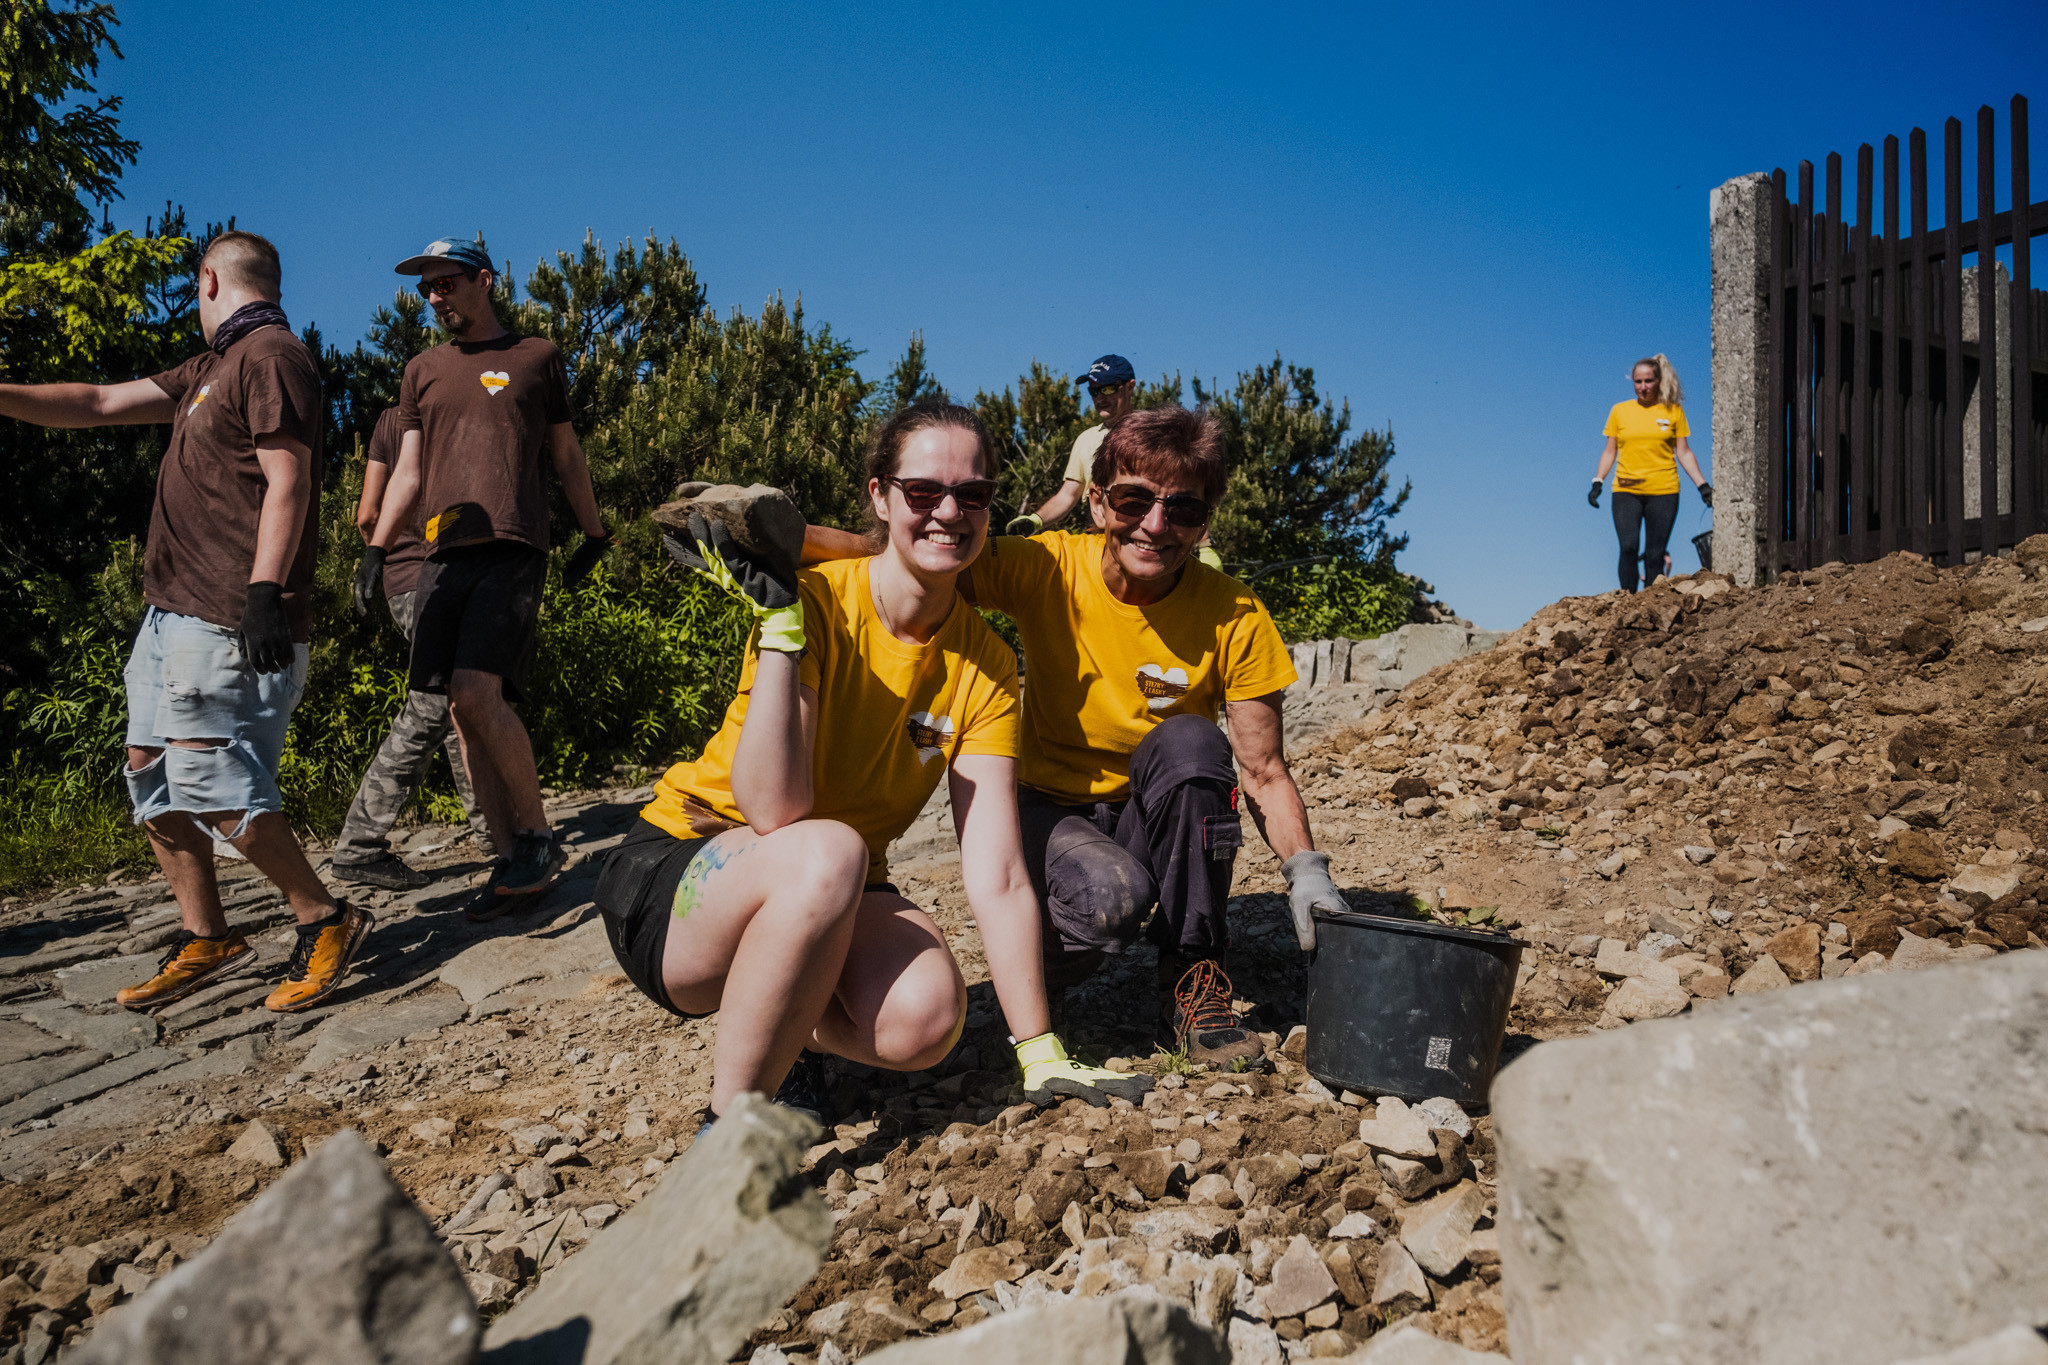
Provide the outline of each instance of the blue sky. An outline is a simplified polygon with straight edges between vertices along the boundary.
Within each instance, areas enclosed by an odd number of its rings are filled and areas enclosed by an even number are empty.
[[[269,234],[285,254],[287,310],[346,346],[397,284],[389,265],[442,232],[485,230],[492,252],[524,272],[553,249],[655,231],[687,251],[720,310],[801,295],[808,316],[868,350],[863,368],[881,373],[920,329],[939,377],[958,394],[1012,382],[1034,357],[1076,373],[1102,351],[1125,353],[1140,371],[1222,379],[1282,352],[1367,424],[1394,428],[1397,473],[1414,481],[1403,564],[1481,626],[1510,627],[1556,597],[1614,586],[1612,527],[1583,501],[1605,415],[1637,354],[1669,352],[1686,381],[1696,448],[1710,450],[1707,191],[1730,176],[1785,165],[1926,126],[1938,154],[1940,120],[1995,105],[2020,92],[2033,100],[2036,147],[2048,144],[2048,7],[2035,0],[1970,7],[1969,37],[1929,4],[1466,6],[700,6],[684,4],[176,5],[122,4],[124,61],[102,69],[102,90],[124,95],[123,129],[143,145],[115,221],[136,225],[165,200]],[[1706,515],[1688,494],[1674,535],[1681,569]],[[1808,34],[1802,49],[1758,46]]]

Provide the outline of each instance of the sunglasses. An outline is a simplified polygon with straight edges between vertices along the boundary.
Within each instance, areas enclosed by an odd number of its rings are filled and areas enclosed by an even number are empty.
[[[1111,510],[1122,519],[1130,521],[1143,521],[1155,503],[1163,503],[1168,524],[1184,528],[1196,528],[1208,524],[1212,511],[1211,504],[1193,495],[1179,494],[1162,496],[1133,485],[1117,485],[1103,490],[1104,500]]]
[[[907,505],[914,513],[934,512],[949,494],[960,510],[970,512],[984,511],[991,505],[998,485],[992,479],[978,479],[950,485],[935,480],[889,476],[884,481],[900,489]]]
[[[422,280],[415,287],[421,298],[430,299],[453,292],[457,278],[474,281],[478,276],[478,270],[465,270]]]

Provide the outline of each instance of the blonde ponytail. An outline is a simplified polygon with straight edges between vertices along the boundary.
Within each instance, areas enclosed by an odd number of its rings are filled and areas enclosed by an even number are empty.
[[[1659,403],[1675,408],[1683,408],[1683,389],[1675,368],[1664,353],[1658,353],[1653,356],[1640,359],[1631,366],[1631,378],[1635,369],[1644,366],[1651,366],[1657,375]]]

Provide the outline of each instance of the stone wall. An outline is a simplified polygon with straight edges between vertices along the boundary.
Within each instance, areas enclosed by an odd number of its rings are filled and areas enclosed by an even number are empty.
[[[1479,630],[1463,624],[1411,624],[1379,637],[1364,640],[1334,639],[1300,642],[1290,647],[1299,680],[1284,693],[1284,718],[1287,742],[1291,745],[1346,724],[1358,722],[1415,679],[1441,665],[1494,647],[1507,633]]]

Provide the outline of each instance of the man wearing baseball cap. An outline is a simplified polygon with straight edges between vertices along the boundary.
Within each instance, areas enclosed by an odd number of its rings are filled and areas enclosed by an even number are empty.
[[[499,855],[492,876],[468,912],[471,919],[488,920],[551,884],[565,860],[544,812],[530,736],[511,703],[522,698],[534,649],[551,535],[541,456],[550,458],[585,539],[565,569],[564,582],[573,585],[589,572],[608,545],[583,452],[571,424],[564,360],[552,341],[507,334],[492,308],[495,268],[480,236],[441,238],[394,268],[413,277],[451,340],[412,359],[403,376],[399,406],[400,450],[355,586],[357,610],[369,612],[387,552],[419,513],[429,554],[418,581],[409,690],[447,695],[475,794]]]
[[[1096,454],[1109,428],[1131,411],[1135,394],[1135,372],[1130,362],[1120,355],[1108,354],[1095,360],[1083,378],[1094,404],[1098,420],[1075,439],[1060,488],[1043,503],[1037,513],[1023,513],[1009,522],[1005,530],[1012,535],[1034,535],[1051,525],[1056,525],[1087,495]]]

